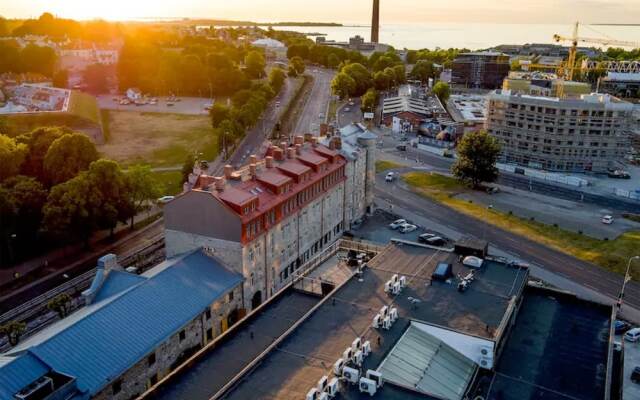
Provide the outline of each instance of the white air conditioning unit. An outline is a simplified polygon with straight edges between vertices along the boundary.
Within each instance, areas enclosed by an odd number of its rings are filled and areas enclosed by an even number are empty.
[[[386,317],[388,314],[388,308],[387,306],[383,306],[380,310],[380,312],[379,313],[382,318]]]
[[[396,307],[392,307],[390,311],[389,316],[391,320],[392,324],[393,323],[398,319],[398,311]]]
[[[399,280],[401,286],[403,289],[406,285],[406,282],[407,280],[406,276],[401,276]]]
[[[328,376],[324,376],[322,377],[321,377],[317,384],[317,387],[318,391],[323,392],[327,386],[328,382]]]
[[[344,367],[342,373],[342,377],[346,379],[349,383],[356,384],[358,383],[359,377],[359,371],[356,369],[348,367]]]
[[[328,400],[329,398],[329,397],[328,393],[324,392],[321,392],[318,396],[318,400]]]
[[[389,316],[388,316],[383,319],[382,328],[386,330],[389,330],[391,327],[391,320]]]
[[[366,378],[370,379],[376,382],[377,387],[379,387],[383,386],[382,374],[380,372],[373,370],[367,370],[366,374]]]
[[[352,347],[348,347],[344,350],[343,355],[343,357],[342,358],[347,362],[351,360],[353,356],[353,352],[351,348]]]
[[[319,391],[315,388],[313,388],[309,390],[306,396],[306,400],[317,400],[318,392]]]
[[[326,386],[326,392],[331,398],[336,397],[339,391],[339,379],[335,377],[329,381],[327,388]]]
[[[342,372],[345,364],[345,360],[343,358],[339,358],[334,364],[334,366],[333,371],[336,376],[342,376]]]
[[[480,349],[480,355],[481,353],[479,364],[482,368],[489,369],[493,368],[493,349],[489,346],[481,346]]]
[[[359,389],[361,393],[367,393],[371,396],[375,395],[377,388],[376,382],[370,379],[364,377],[359,379]]]
[[[360,350],[359,350],[355,352],[353,358],[353,362],[359,367],[361,366],[364,360],[364,356],[362,351]]]
[[[386,282],[384,286],[384,292],[387,293],[391,292],[393,284],[394,283],[390,280]]]
[[[358,336],[352,343],[351,347],[354,352],[360,349],[361,349],[361,345],[362,343],[360,338]]]
[[[396,295],[400,293],[401,289],[400,283],[399,282],[395,282],[392,288],[392,294]]]
[[[364,342],[362,348],[363,355],[366,357],[367,356],[371,353],[371,344],[368,340]]]
[[[391,279],[392,282],[395,283],[399,281],[399,277],[398,274],[394,274]]]
[[[379,328],[382,321],[382,318],[380,314],[376,314],[373,319],[372,326],[374,328]]]

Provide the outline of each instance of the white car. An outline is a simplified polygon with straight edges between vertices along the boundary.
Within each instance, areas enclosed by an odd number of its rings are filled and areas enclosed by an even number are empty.
[[[157,200],[158,203],[165,204],[171,201],[176,197],[174,196],[167,195],[159,198]]]
[[[478,257],[474,256],[467,256],[463,259],[462,264],[464,265],[471,268],[481,268],[482,265],[484,260]]]
[[[404,219],[399,219],[389,224],[389,228],[394,230],[399,228],[403,225],[407,223],[408,222]]]
[[[637,342],[640,338],[640,328],[633,328],[626,332],[623,337],[625,341],[633,342]]]
[[[385,181],[388,182],[393,182],[394,178],[395,180],[395,176],[394,172],[390,172],[386,174]]]
[[[602,217],[601,222],[605,224],[612,224],[614,220],[612,216],[610,215],[606,215]]]
[[[417,228],[417,226],[412,224],[406,223],[399,228],[400,233],[407,233],[415,231]]]

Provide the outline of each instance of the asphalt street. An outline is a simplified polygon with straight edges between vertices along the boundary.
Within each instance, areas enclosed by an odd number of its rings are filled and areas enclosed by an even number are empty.
[[[314,77],[313,85],[309,97],[308,97],[295,129],[295,134],[312,133],[315,135],[319,135],[319,128],[320,124],[325,122],[327,117],[328,104],[330,99],[330,84],[336,71],[319,68],[314,68],[308,67],[306,73]]]
[[[378,176],[375,191],[377,196],[401,207],[409,209],[422,216],[455,230],[488,240],[491,245],[556,274],[607,296],[612,302],[617,298],[623,280],[621,276],[605,270],[593,264],[586,262],[513,233],[501,229],[480,220],[462,214],[450,208],[416,194],[401,183],[397,181],[391,184],[386,183],[383,176]],[[625,304],[622,309],[622,314],[629,308],[629,316],[640,313],[640,284],[632,282],[627,285],[625,296]]]

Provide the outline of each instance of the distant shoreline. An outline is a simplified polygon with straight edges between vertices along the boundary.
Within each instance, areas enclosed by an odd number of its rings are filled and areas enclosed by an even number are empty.
[[[596,23],[594,24],[589,24],[587,25],[600,26],[640,26],[640,24],[624,23]]]

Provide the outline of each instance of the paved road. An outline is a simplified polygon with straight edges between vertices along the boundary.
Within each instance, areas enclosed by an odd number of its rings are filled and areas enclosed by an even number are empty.
[[[330,98],[330,84],[336,71],[320,68],[309,68],[306,72],[314,77],[312,89],[297,123],[294,131],[296,134],[311,133],[318,136],[320,123],[325,123],[327,116],[328,105]]]
[[[452,229],[486,239],[494,246],[573,282],[605,295],[612,302],[617,298],[622,282],[622,276],[609,272],[589,263],[550,248],[521,236],[514,234],[460,213],[440,204],[420,196],[414,193],[401,183],[386,184],[382,176],[378,176],[375,196],[388,200],[392,203],[404,208],[415,211],[419,215],[426,217]],[[629,318],[637,320],[640,313],[640,284],[633,282],[627,286],[625,297],[625,305],[622,310]]]

